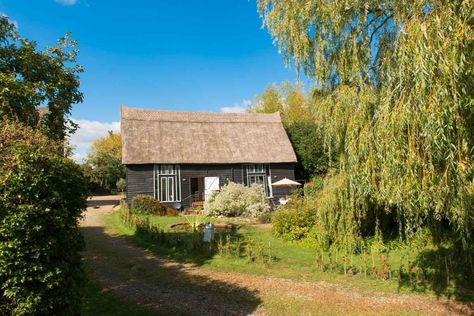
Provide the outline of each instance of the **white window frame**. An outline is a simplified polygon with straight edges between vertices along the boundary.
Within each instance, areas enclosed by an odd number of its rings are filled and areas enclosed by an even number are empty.
[[[161,165],[154,165],[154,197],[161,202],[181,202],[181,186],[180,165],[166,164]],[[170,192],[170,181],[171,183],[172,192]],[[165,192],[162,191],[164,185]]]
[[[258,183],[264,187],[265,194],[267,198],[273,197],[273,194],[271,186],[271,170],[270,165],[260,164],[248,164],[244,166],[244,179],[247,186],[251,186],[251,178],[255,179],[258,177],[262,179],[262,183]],[[268,169],[268,174],[267,172]],[[252,182],[255,183],[257,182]]]

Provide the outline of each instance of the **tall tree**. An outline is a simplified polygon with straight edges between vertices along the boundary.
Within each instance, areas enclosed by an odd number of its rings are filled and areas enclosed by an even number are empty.
[[[92,146],[91,150],[85,162],[84,167],[85,174],[88,176],[90,182],[98,187],[98,189],[109,191],[116,188],[116,184],[121,178],[125,178],[125,168],[122,163],[122,151],[121,138],[120,134],[109,131],[108,135],[95,141]]]
[[[75,47],[77,42],[71,39],[69,34],[58,40],[57,45],[53,47],[48,47],[44,51],[38,50],[36,42],[20,37],[14,25],[4,16],[0,16],[0,120],[5,119],[15,120],[35,128],[42,121],[41,127],[50,139],[63,141],[67,135],[75,131],[77,126],[68,118],[73,104],[82,102],[83,96],[79,89],[80,84],[78,75],[84,69],[75,62],[78,51]],[[39,107],[46,107],[47,111],[40,117],[38,111]]]
[[[275,84],[266,88],[261,96],[255,97],[255,102],[254,106],[250,108],[250,112],[263,113],[274,113],[282,110],[283,106],[283,99],[278,87]]]
[[[286,126],[290,126],[293,124],[300,122],[308,122],[313,121],[313,117],[312,117],[307,109],[307,104],[305,96],[301,86],[297,85],[298,86],[290,86],[286,95],[285,101],[285,105],[282,113],[283,119]]]
[[[324,148],[323,135],[323,131],[315,121],[313,114],[309,110],[308,99],[304,92],[303,86],[299,83],[294,85],[289,82],[284,82],[280,85],[274,85],[267,87],[261,96],[257,96],[254,107],[248,110],[259,113],[272,113],[280,111],[283,124],[287,132],[298,158],[298,163],[296,167],[296,175],[298,179],[310,179],[314,176],[322,175],[328,170],[328,158]]]
[[[396,210],[399,223],[408,237],[428,222],[432,228],[446,220],[461,241],[470,241],[474,230],[474,48],[473,38],[474,11],[470,0],[419,0],[321,1],[258,0],[258,7],[265,25],[286,57],[287,62],[293,61],[298,69],[315,78],[321,90],[328,92],[318,107],[326,131],[327,143],[339,157],[339,161],[342,171],[348,174],[345,196],[357,213],[362,205],[375,203],[388,212]]]

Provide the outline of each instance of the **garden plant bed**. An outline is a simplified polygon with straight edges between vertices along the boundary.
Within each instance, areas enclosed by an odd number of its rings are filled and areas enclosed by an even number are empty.
[[[362,279],[356,276],[321,273],[314,267],[314,253],[309,249],[273,238],[268,230],[263,230],[251,225],[244,225],[239,231],[239,235],[263,242],[271,242],[274,255],[279,259],[271,263],[248,263],[243,259],[217,254],[207,258],[201,258],[196,254],[185,254],[177,250],[167,249],[136,235],[136,231],[121,221],[120,212],[115,212],[102,219],[101,215],[88,214],[84,226],[93,228],[86,236],[87,248],[87,261],[93,266],[95,278],[114,295],[158,311],[191,314],[224,312],[233,315],[248,314],[263,315],[274,315],[302,313],[310,315],[317,311],[323,314],[385,314],[394,315],[467,313],[469,309],[465,306],[442,298],[438,300],[428,295],[407,295],[407,288],[400,288],[400,294],[393,282]],[[152,216],[150,221],[167,229],[169,224],[182,222],[182,217],[164,217]],[[96,228],[102,227],[105,222],[105,230]],[[88,213],[97,211],[90,208]]]

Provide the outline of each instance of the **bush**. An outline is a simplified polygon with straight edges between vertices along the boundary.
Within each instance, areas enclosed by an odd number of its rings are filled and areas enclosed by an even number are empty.
[[[166,208],[160,202],[156,200],[152,197],[148,195],[137,195],[132,199],[131,208],[131,212],[134,213],[149,214],[162,215],[166,215]]]
[[[160,201],[156,200],[154,201],[155,207],[155,209],[153,214],[162,216],[167,215],[167,212],[168,208],[162,204],[161,203]]]
[[[122,178],[121,178],[116,182],[116,186],[117,190],[118,190],[123,193],[126,188],[126,180]]]
[[[204,207],[204,213],[209,216],[218,216],[220,215],[228,217],[243,216],[245,217],[256,218],[262,214],[269,211],[269,206],[262,186],[256,185],[249,187],[237,183],[229,182],[228,184],[222,187],[220,192],[216,192],[211,195]]]
[[[148,195],[137,195],[132,199],[131,208],[131,212],[133,213],[146,214],[150,214],[164,216],[166,215],[171,216],[176,216],[177,212],[173,209],[165,206],[159,201]]]
[[[306,205],[305,204],[303,199],[295,196],[293,196],[288,204],[279,207],[274,214],[272,218],[272,230],[275,235],[286,240],[300,240],[306,237],[315,223],[316,219],[316,214],[314,210]]]
[[[69,159],[62,156],[62,146],[51,142],[39,132],[17,124],[1,122],[0,127],[0,260],[0,314],[63,315],[77,314],[80,309],[81,287],[84,277],[80,254],[84,244],[77,226],[81,213],[86,208],[87,185],[79,166]]]
[[[313,177],[310,182],[309,182],[304,185],[303,192],[305,197],[313,197],[315,196],[322,190],[323,186],[323,179],[319,177]]]
[[[264,224],[271,223],[272,215],[274,215],[270,212],[264,212],[266,213],[262,213],[258,218],[258,221],[262,224]]]
[[[174,209],[169,207],[165,207],[165,214],[163,215],[170,216],[178,216],[178,212]]]

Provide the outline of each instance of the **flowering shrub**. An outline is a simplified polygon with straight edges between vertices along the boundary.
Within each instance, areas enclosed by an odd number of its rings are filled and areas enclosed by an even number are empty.
[[[269,206],[266,199],[265,193],[262,186],[258,185],[252,185],[250,188],[241,184],[230,182],[230,183],[222,187],[220,191],[212,194],[204,207],[204,214],[210,216],[217,216],[222,215],[228,217],[242,216],[246,217],[255,218],[259,217],[260,215],[269,211]]]

